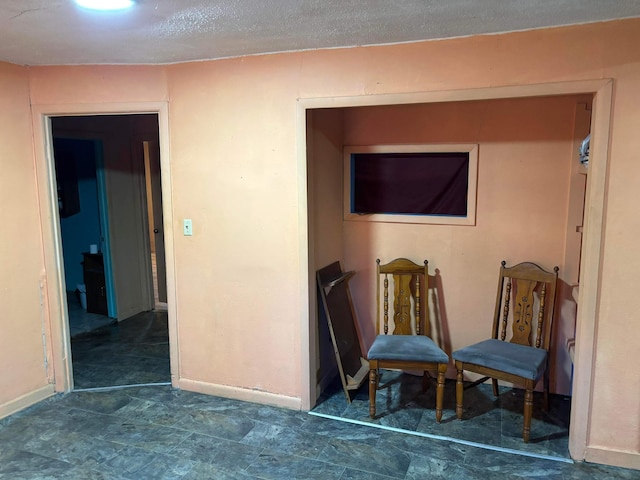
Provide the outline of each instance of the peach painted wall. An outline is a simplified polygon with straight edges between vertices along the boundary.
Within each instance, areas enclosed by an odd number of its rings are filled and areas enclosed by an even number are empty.
[[[0,130],[2,137],[0,144],[1,171],[0,176],[0,221],[1,228],[0,247],[0,417],[32,401],[25,398],[48,386],[48,377],[45,361],[45,349],[43,341],[43,329],[46,323],[46,311],[41,309],[44,275],[38,201],[33,153],[31,121],[29,102],[29,76],[26,68],[0,63]]]
[[[309,112],[307,143],[309,190],[309,209],[312,221],[309,229],[310,245],[316,270],[328,265],[337,260],[344,264],[344,243],[342,203],[343,152],[344,140],[344,109],[316,109]]]
[[[169,66],[170,124],[186,128],[171,128],[172,174],[175,187],[174,210],[176,222],[188,217],[193,220],[193,237],[176,236],[177,295],[179,304],[179,342],[181,376],[190,380],[271,393],[294,399],[300,398],[300,355],[309,353],[300,351],[301,283],[298,244],[298,200],[295,138],[296,134],[297,56],[274,55],[219,62]]]
[[[344,255],[344,242],[342,204],[342,182],[343,168],[342,164],[344,139],[344,109],[315,109],[307,112],[307,157],[309,228],[309,262],[311,272],[314,276],[316,271],[336,261],[340,262],[343,270],[347,270]],[[317,396],[325,389],[328,383],[338,375],[337,361],[331,340],[327,322],[319,316],[317,320],[317,326],[310,328],[310,346],[316,348],[316,377],[318,384],[316,392]],[[321,301],[314,289],[310,294],[310,311],[316,312]]]
[[[130,102],[155,102],[167,100],[166,74],[164,68],[151,66],[112,66],[102,67],[80,66],[57,67],[35,67],[30,69],[31,103],[35,105],[60,105],[62,112],[70,105],[110,103],[124,104]]]
[[[640,37],[640,22],[627,22],[616,34],[606,28],[604,33],[612,36],[602,45],[602,56],[605,60],[604,76],[615,78],[610,141],[610,157],[602,274],[601,293],[593,375],[593,395],[589,444],[602,448],[604,457],[593,457],[593,461],[608,461],[607,451],[631,452],[636,455],[633,466],[640,470],[640,371],[634,367],[640,348],[640,320],[634,299],[639,288],[640,252],[638,241],[640,234],[640,216],[637,211],[640,200],[640,170],[638,132],[640,124],[640,55],[637,48]],[[623,412],[617,416],[613,412]]]
[[[280,404],[301,405],[305,396],[300,358],[308,353],[300,318],[307,305],[302,296],[306,255],[300,254],[300,234],[306,227],[297,181],[306,174],[297,165],[297,98],[396,94],[612,78],[615,83],[601,287],[591,409],[584,421],[590,425],[587,445],[615,454],[628,452],[631,463],[640,458],[640,376],[627,362],[637,354],[638,330],[629,327],[637,320],[633,303],[640,258],[636,246],[640,222],[635,210],[640,198],[637,180],[640,176],[636,142],[640,111],[640,20],[632,20],[583,26],[402,45],[305,52],[156,67],[48,67],[28,69],[32,103],[52,105],[155,101],[168,100],[175,251],[175,277],[178,335],[179,377],[206,385],[220,385],[274,396]],[[20,257],[20,271],[15,266],[0,284],[5,289],[23,287],[11,304],[25,321],[9,339],[22,338],[29,353],[9,358],[37,365],[37,355],[30,342],[40,323],[39,307],[24,307],[25,300],[37,306],[37,288],[42,264],[39,232],[28,225],[21,230],[18,255],[1,252],[9,264]],[[3,81],[12,86],[11,96],[0,97],[11,106],[10,115],[0,114],[10,126],[9,146],[0,147],[14,159],[31,155],[27,103],[23,69],[3,68]],[[17,162],[9,179],[2,181],[25,202],[3,216],[36,222],[35,180],[27,167]],[[44,376],[31,375],[10,381],[13,397],[40,385]],[[193,218],[194,237],[180,236],[181,218]],[[443,282],[460,275],[442,268]],[[24,187],[16,192],[14,185],[24,179]],[[456,287],[447,282],[447,294]]]

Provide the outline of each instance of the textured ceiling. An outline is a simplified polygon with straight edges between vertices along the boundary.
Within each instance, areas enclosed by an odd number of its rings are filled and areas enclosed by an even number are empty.
[[[640,16],[640,0],[294,0],[138,0],[133,10],[97,14],[76,6],[72,0],[0,0],[0,60],[23,65],[117,64],[161,64],[287,51],[394,43],[531,29]]]

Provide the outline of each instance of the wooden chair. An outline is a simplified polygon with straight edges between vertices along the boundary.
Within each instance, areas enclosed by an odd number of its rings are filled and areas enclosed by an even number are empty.
[[[548,353],[554,309],[558,269],[556,265],[553,273],[546,271],[534,263],[524,262],[509,268],[504,260],[501,264],[491,338],[456,351],[452,354],[457,370],[456,393],[456,412],[459,419],[463,416],[463,374],[464,370],[487,375],[469,386],[475,386],[491,377],[494,396],[498,396],[498,379],[525,386],[523,438],[524,442],[529,442],[533,402],[533,391],[540,378],[544,376],[544,407],[548,411]],[[505,341],[509,322],[512,326],[512,335],[509,341]],[[514,306],[512,312],[511,305],[512,301]]]
[[[398,258],[384,265],[377,259],[376,330],[376,337],[368,353],[369,369],[369,380],[370,416],[374,419],[376,412],[376,395],[379,379],[379,369],[384,368],[407,370],[416,370],[424,372],[424,386],[426,387],[430,369],[437,371],[436,410],[436,421],[441,421],[445,378],[449,358],[447,354],[439,348],[429,336],[430,332],[429,311],[427,298],[428,288],[428,263],[425,259],[423,267],[404,258]],[[393,293],[392,314],[389,313],[389,276],[393,283]],[[381,313],[381,280],[383,280],[383,308]],[[383,334],[379,334],[381,322],[383,326]],[[391,317],[393,326],[389,335]]]

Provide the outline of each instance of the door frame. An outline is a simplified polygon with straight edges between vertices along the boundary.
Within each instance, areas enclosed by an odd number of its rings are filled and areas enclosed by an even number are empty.
[[[464,101],[580,94],[592,94],[591,147],[585,199],[583,239],[580,266],[580,286],[577,304],[576,339],[572,388],[573,394],[569,438],[569,451],[574,460],[588,460],[597,454],[597,448],[589,446],[590,423],[593,395],[593,381],[600,292],[602,248],[603,243],[613,87],[613,79],[596,79],[552,83],[441,91],[338,97],[298,98],[296,124],[299,221],[300,314],[301,352],[309,352],[300,356],[301,404],[303,409],[310,409],[315,405],[317,357],[317,310],[315,292],[315,263],[312,246],[313,239],[309,231],[313,209],[308,189],[307,130],[307,110],[313,109]]]
[[[169,153],[169,135],[168,102],[134,102],[130,103],[68,104],[58,105],[32,105],[32,119],[36,175],[37,181],[45,269],[43,276],[46,310],[44,319],[47,353],[54,370],[48,374],[57,392],[67,392],[73,389],[71,345],[67,306],[60,224],[57,208],[55,170],[52,139],[51,117],[58,116],[157,114],[159,135],[162,195],[166,201],[163,205],[165,248],[167,276],[167,298],[171,377],[172,386],[177,386],[179,367],[176,297],[175,262],[173,235],[171,181],[171,165]]]

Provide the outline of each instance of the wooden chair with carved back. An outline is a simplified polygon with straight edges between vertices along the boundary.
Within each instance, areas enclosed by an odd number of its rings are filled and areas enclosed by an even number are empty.
[[[456,415],[461,420],[463,413],[463,372],[468,370],[485,376],[468,386],[474,386],[491,378],[494,396],[498,396],[498,379],[525,387],[524,405],[523,438],[524,442],[529,442],[533,402],[533,391],[539,380],[543,376],[544,398],[544,407],[548,411],[548,377],[549,349],[555,301],[558,267],[554,267],[554,272],[546,271],[534,263],[526,262],[508,268],[503,260],[500,269],[498,286],[491,338],[453,352],[453,356],[457,371],[456,394]],[[509,325],[511,325],[511,338],[506,341]]]
[[[404,258],[398,258],[384,265],[377,259],[376,328],[376,337],[368,352],[369,369],[369,394],[370,404],[369,413],[373,419],[376,414],[376,394],[380,377],[380,368],[420,371],[424,374],[424,387],[426,387],[430,369],[437,372],[436,403],[436,421],[441,421],[445,379],[449,357],[430,337],[430,326],[428,302],[428,263],[425,259],[423,266]],[[389,291],[392,291],[392,302],[389,301]],[[381,282],[383,296],[381,301]],[[379,332],[382,324],[383,333]],[[389,283],[393,284],[390,290]]]

